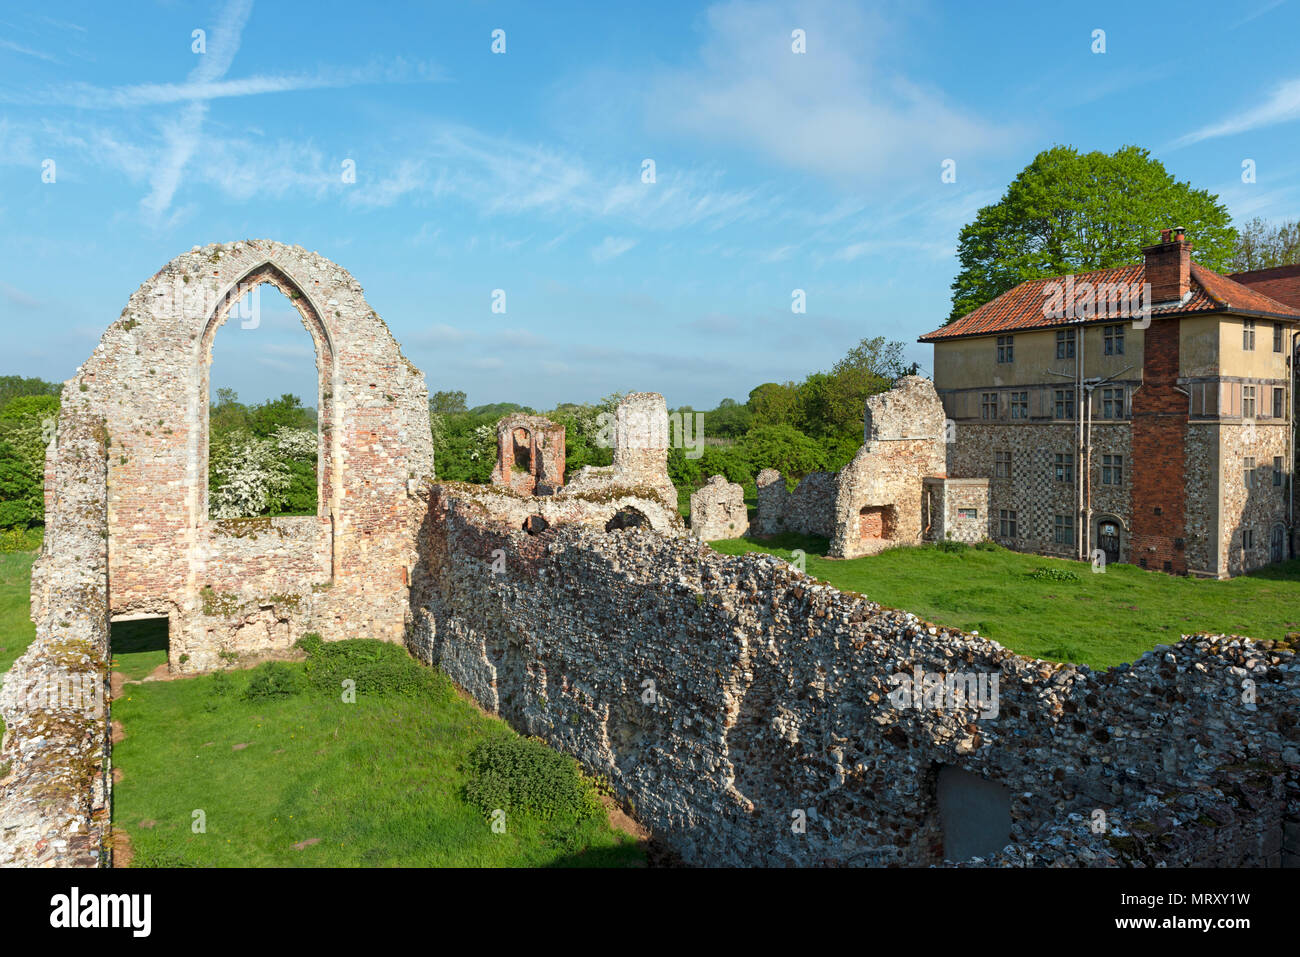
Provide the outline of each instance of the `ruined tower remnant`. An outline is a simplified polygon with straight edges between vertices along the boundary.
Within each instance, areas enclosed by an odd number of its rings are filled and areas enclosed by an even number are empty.
[[[565,461],[565,427],[540,416],[517,413],[502,418],[497,424],[497,462],[491,476],[492,484],[508,488],[526,495],[552,495],[563,485]]]
[[[705,541],[743,537],[749,529],[748,516],[742,485],[730,483],[721,475],[714,475],[705,486],[693,493],[690,500],[690,526],[693,537]]]

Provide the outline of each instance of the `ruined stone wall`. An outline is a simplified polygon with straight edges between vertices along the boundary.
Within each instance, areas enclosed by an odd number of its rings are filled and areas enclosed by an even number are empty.
[[[758,510],[755,528],[759,535],[772,535],[788,532],[815,536],[830,539],[835,533],[835,506],[838,489],[836,472],[814,472],[804,477],[791,492],[778,471],[764,468],[756,477]]]
[[[137,290],[92,355],[65,388],[65,405],[104,418],[108,432],[108,521],[112,614],[169,615],[171,668],[190,671],[219,666],[221,653],[279,647],[312,630],[330,639],[359,635],[401,641],[408,612],[408,582],[421,506],[411,493],[416,482],[433,476],[432,449],[425,382],[365,300],[360,285],[338,265],[300,247],[259,240],[197,248],[173,260]],[[244,292],[263,282],[276,286],[295,304],[316,346],[319,396],[303,398],[319,404],[320,435],[319,508],[314,518],[219,521],[209,518],[207,481],[209,369],[213,336]]]
[[[729,483],[722,475],[714,475],[703,487],[692,494],[690,500],[690,530],[693,537],[705,541],[743,537],[749,529],[748,512],[744,499],[743,487],[736,483]]]
[[[923,513],[923,537],[933,541],[949,540],[972,543],[988,539],[989,481],[985,479],[960,479],[932,476],[924,479],[926,508]]]
[[[106,433],[98,416],[81,414],[65,404],[49,454],[49,465],[54,481],[43,546],[33,571],[35,640],[4,677],[0,693],[0,715],[6,727],[0,751],[0,866],[98,866],[105,855],[104,841],[109,825],[110,788],[107,727],[108,583],[106,464]]]
[[[1102,672],[1019,657],[989,640],[934,625],[818,583],[770,555],[722,556],[697,543],[633,531],[602,535],[572,525],[533,536],[477,521],[472,504],[435,494],[421,544],[426,573],[410,645],[416,655],[443,668],[484,707],[605,774],[642,821],[693,865],[932,864],[945,858],[935,781],[942,767],[960,768],[1010,789],[1011,863],[1279,863],[1284,821],[1296,817],[1300,668],[1287,647],[1214,636],[1158,648],[1135,663]],[[909,701],[899,696],[901,676],[937,676],[981,676],[999,686],[994,709],[963,699]],[[1075,825],[1098,809],[1118,826],[1099,835]]]
[[[508,488],[523,494],[550,495],[564,484],[565,458],[565,428],[541,416],[516,413],[500,419],[497,424],[497,460],[490,479],[492,484]]]
[[[554,495],[538,496],[525,495],[503,487],[465,483],[438,483],[434,488],[434,495],[453,495],[472,507],[482,519],[512,530],[521,530],[530,518],[541,517],[544,527],[574,524],[602,530],[621,513],[635,521],[642,517],[647,527],[669,537],[686,535],[685,524],[675,505],[664,501],[655,490],[611,486],[592,492],[562,490]]]

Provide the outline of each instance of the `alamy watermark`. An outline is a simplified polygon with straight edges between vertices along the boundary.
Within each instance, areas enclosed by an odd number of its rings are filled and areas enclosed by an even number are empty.
[[[1045,298],[1043,313],[1046,318],[1061,319],[1133,319],[1135,328],[1148,328],[1151,320],[1151,283],[1098,282],[1078,281],[1072,273],[1061,280],[1054,280],[1044,285],[1043,294]]]
[[[917,665],[911,674],[900,673],[889,676],[889,683],[895,687],[887,696],[892,704],[899,709],[913,708],[919,710],[956,710],[975,707],[983,719],[997,718],[999,708],[999,674],[986,672],[959,672],[947,673],[925,672]]]
[[[603,448],[652,449],[683,448],[687,459],[700,459],[704,450],[704,412],[673,412],[666,417],[651,410],[628,410],[621,416],[602,411],[596,418],[598,431],[594,441],[597,446]]]

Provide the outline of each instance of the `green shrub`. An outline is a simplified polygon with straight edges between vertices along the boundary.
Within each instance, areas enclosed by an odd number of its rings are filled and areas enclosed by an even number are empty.
[[[966,551],[970,546],[965,542],[949,539],[945,539],[936,543],[939,551],[947,553],[958,553]]]
[[[1004,551],[1003,547],[999,545],[991,540],[986,538],[974,543],[973,547],[977,550],[987,552]]]
[[[307,634],[297,644],[308,656],[305,671],[307,683],[316,692],[333,696],[340,695],[345,680],[354,681],[356,694],[375,695],[427,696],[440,700],[449,700],[453,694],[450,682],[442,673],[426,667],[410,657],[403,645],[365,639],[349,639],[333,642],[323,642],[318,634]]]
[[[1063,582],[1078,581],[1079,577],[1077,573],[1066,569],[1039,567],[1026,573],[1028,577],[1038,580]]]
[[[243,695],[246,700],[254,700],[289,697],[302,690],[301,678],[297,669],[281,662],[270,662],[254,670]]]
[[[0,530],[0,553],[12,553],[33,551],[40,548],[43,536],[43,527],[27,528],[16,527]]]
[[[469,776],[465,791],[466,799],[489,816],[498,809],[511,813],[521,813],[547,820],[558,818],[579,820],[600,815],[603,810],[595,789],[581,774],[578,764],[572,757],[553,751],[535,740],[513,736],[501,736],[479,743],[469,755],[466,766]]]

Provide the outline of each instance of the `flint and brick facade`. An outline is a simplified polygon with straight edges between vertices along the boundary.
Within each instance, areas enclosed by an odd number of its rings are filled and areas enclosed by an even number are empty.
[[[1185,237],[1165,231],[1160,242],[1144,250],[1144,264],[1052,280],[1031,280],[920,340],[935,345],[934,381],[951,424],[947,454],[948,479],[988,479],[988,496],[977,521],[990,538],[1016,550],[1087,559],[1095,556],[1177,574],[1229,577],[1293,556],[1294,413],[1292,363],[1300,320],[1300,304],[1274,299],[1261,289],[1285,294],[1300,266],[1226,278],[1194,263]],[[1102,291],[1108,288],[1145,289],[1145,298],[1123,303],[1119,312]],[[964,501],[966,537],[975,504]],[[1048,308],[1065,285],[1064,308]]]

